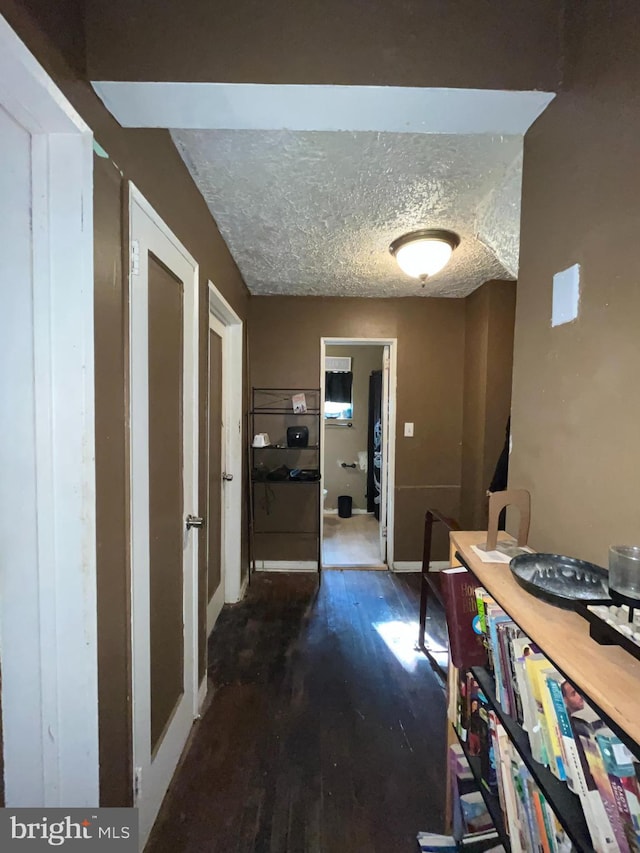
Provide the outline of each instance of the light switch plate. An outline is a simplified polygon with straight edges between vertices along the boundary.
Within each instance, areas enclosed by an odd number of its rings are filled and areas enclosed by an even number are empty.
[[[404,437],[414,437],[414,423],[410,422],[404,422]]]

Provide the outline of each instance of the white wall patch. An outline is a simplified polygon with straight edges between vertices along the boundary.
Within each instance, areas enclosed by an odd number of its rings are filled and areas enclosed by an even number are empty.
[[[569,268],[555,274],[553,280],[552,315],[551,323],[552,327],[568,323],[576,319],[578,314],[580,291],[580,264],[575,264]]]

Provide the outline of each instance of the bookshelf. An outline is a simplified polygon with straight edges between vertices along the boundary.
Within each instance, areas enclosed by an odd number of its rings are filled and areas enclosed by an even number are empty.
[[[542,651],[556,668],[586,696],[605,720],[640,761],[640,715],[638,711],[638,698],[640,694],[640,662],[619,647],[600,645],[589,636],[589,622],[577,613],[555,607],[528,593],[516,583],[507,564],[483,563],[470,547],[486,541],[486,532],[453,531],[450,536],[454,564],[462,564],[472,572],[478,581]]]
[[[484,667],[470,667],[473,674],[528,769],[535,781],[553,806],[559,821],[578,850],[588,851],[591,846],[590,834],[587,827],[579,797],[568,789],[567,785],[556,778],[547,768],[535,761],[531,753],[527,734],[510,716],[503,711],[495,695],[494,685],[492,676]]]
[[[486,532],[453,531],[450,535],[452,564],[465,566],[510,617],[539,648],[547,658],[586,698],[605,722],[636,756],[640,758],[640,717],[637,712],[637,698],[640,693],[640,663],[620,648],[600,645],[589,636],[589,623],[577,613],[555,607],[529,594],[516,583],[507,564],[484,563],[471,548],[486,541]],[[532,757],[528,735],[515,720],[503,710],[497,698],[492,674],[483,667],[471,667],[471,671],[506,732],[509,739],[547,800],[577,850],[586,851],[593,849],[579,797]]]

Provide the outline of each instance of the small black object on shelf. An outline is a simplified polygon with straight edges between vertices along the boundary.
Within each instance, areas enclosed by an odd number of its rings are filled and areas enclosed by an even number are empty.
[[[309,430],[307,426],[291,426],[287,428],[287,447],[307,447],[309,440]]]
[[[608,573],[604,568],[580,559],[555,554],[539,553],[518,555],[510,561],[510,569],[516,581],[529,593],[558,607],[575,610],[578,602],[594,604],[599,603],[611,603],[608,584]]]

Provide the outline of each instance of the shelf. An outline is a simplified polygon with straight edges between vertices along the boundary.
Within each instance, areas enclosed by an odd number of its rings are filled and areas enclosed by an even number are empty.
[[[315,551],[314,559],[321,573],[320,511],[322,506],[320,467],[320,438],[321,393],[319,388],[253,387],[251,394],[248,435],[251,442],[249,458],[250,478],[249,520],[250,524],[250,558],[253,572],[266,551],[273,552],[269,557],[285,560],[311,558],[311,548]],[[251,437],[263,433],[274,443],[263,447],[253,447]],[[306,434],[306,445],[288,444],[293,429],[300,435]],[[310,479],[291,478],[290,471],[310,472]],[[297,395],[296,403],[304,402],[306,411],[293,411],[293,399]],[[286,474],[282,479],[271,479],[268,474]],[[283,540],[277,544],[266,545],[267,541],[276,542],[279,536]],[[289,492],[291,486],[299,487],[300,492]],[[305,540],[304,549],[297,540]]]
[[[640,760],[640,717],[637,712],[637,697],[640,686],[640,662],[618,646],[602,646],[589,636],[589,622],[578,613],[556,607],[527,592],[515,581],[508,564],[484,563],[470,548],[486,541],[486,532],[468,531],[456,531],[451,533],[452,548],[459,560],[533,642],[537,645],[549,660],[587,699],[594,709],[636,757]]]
[[[591,839],[579,797],[570,791],[566,783],[556,778],[549,769],[535,761],[531,753],[528,735],[516,721],[504,712],[496,697],[493,678],[485,667],[471,667],[471,671],[521,757],[528,770],[547,800],[567,834],[578,849],[586,851],[592,849]]]
[[[470,767],[478,788],[482,796],[497,833],[506,853],[510,853],[511,847],[508,835],[505,828],[504,819],[498,795],[490,792],[485,785],[480,770],[480,761],[479,757],[470,755],[467,749],[466,742],[462,739],[453,725],[452,726],[453,730],[459,742]]]

